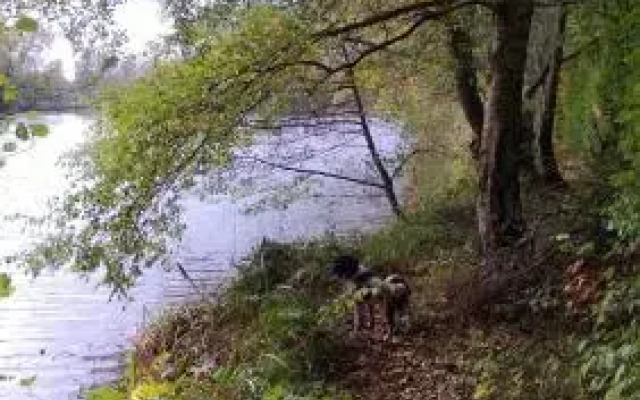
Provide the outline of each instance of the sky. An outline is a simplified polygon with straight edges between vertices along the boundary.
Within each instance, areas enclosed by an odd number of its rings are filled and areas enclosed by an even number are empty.
[[[130,52],[141,53],[148,42],[157,38],[162,34],[170,31],[171,27],[171,21],[163,18],[160,6],[155,0],[127,0],[126,4],[119,5],[116,11],[115,15],[116,23],[126,30],[129,38],[129,42],[127,48]],[[73,53],[70,43],[62,37],[57,37],[52,44],[50,56],[50,61],[57,60],[62,60],[65,77],[70,80],[74,79],[75,73]]]

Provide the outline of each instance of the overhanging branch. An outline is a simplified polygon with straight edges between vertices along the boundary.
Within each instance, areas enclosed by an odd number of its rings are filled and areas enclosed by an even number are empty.
[[[439,18],[460,8],[472,5],[483,5],[491,8],[491,1],[471,0],[434,0],[430,1],[421,1],[402,6],[397,8],[381,12],[358,21],[335,28],[331,28],[320,31],[313,35],[317,38],[333,37],[375,25],[401,17],[412,14],[418,15],[426,20]]]
[[[341,175],[339,174],[326,171],[296,167],[288,165],[269,161],[258,157],[253,156],[251,157],[241,157],[243,158],[263,164],[273,168],[304,174],[320,176],[346,181],[366,186],[379,188],[380,189],[384,189],[383,185],[379,183],[373,182],[363,179]]]

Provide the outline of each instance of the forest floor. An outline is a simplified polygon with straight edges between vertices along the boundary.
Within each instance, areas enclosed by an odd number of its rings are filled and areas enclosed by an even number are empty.
[[[379,332],[365,332],[345,338],[345,348],[338,357],[335,377],[338,385],[362,400],[427,399],[450,400],[456,399],[491,398],[499,392],[500,379],[521,379],[523,373],[539,374],[530,380],[546,379],[549,357],[556,359],[548,354],[563,347],[569,334],[569,325],[576,321],[566,314],[566,297],[562,292],[566,270],[572,259],[561,254],[554,242],[555,237],[581,224],[578,198],[572,190],[564,187],[526,193],[530,207],[526,210],[528,218],[535,230],[536,252],[546,254],[530,254],[530,261],[541,260],[534,268],[543,279],[526,282],[516,282],[519,292],[500,300],[501,304],[489,304],[495,310],[489,319],[466,319],[456,304],[460,297],[467,297],[473,289],[463,284],[474,265],[457,265],[444,276],[432,266],[439,263],[438,256],[431,254],[418,262],[411,274],[413,285],[418,287],[413,291],[414,321],[411,331],[392,342],[381,340]],[[573,392],[569,397],[576,395],[573,383],[564,380],[550,385],[550,391]],[[455,256],[456,252],[469,252],[463,248],[450,248],[443,264],[451,263],[450,259],[465,259],[467,263],[473,263],[473,258]],[[504,350],[508,355],[511,350],[515,353],[512,359],[503,360],[493,355]],[[529,305],[537,301],[546,302],[548,307],[535,311]],[[513,393],[526,392],[527,385],[514,382]],[[492,372],[486,361],[501,364]],[[522,357],[531,357],[530,361],[518,359]],[[540,365],[526,365],[540,361]],[[460,229],[474,229],[469,226]]]
[[[581,189],[557,188],[525,192],[526,216],[530,224],[531,237],[526,252],[510,261],[511,279],[502,282],[503,293],[478,301],[481,286],[475,279],[478,264],[473,239],[475,231],[472,202],[448,202],[445,208],[414,215],[414,219],[354,243],[334,238],[315,242],[291,244],[265,243],[239,269],[239,276],[221,296],[166,313],[136,340],[129,372],[115,390],[116,396],[89,399],[125,399],[141,393],[170,394],[165,397],[180,400],[213,399],[236,400],[256,399],[365,400],[471,399],[478,400],[583,400],[574,375],[572,336],[581,329],[580,316],[567,312],[566,271],[579,257],[570,251],[564,251],[558,237],[579,237],[589,218],[581,209]],[[380,261],[379,273],[400,272],[406,277],[412,288],[410,329],[392,340],[383,340],[381,332],[366,330],[353,334],[350,324],[351,310],[338,301],[344,289],[326,271],[335,256],[345,251],[354,251]]]
[[[338,361],[336,379],[340,386],[353,394],[356,399],[369,400],[401,400],[430,399],[447,400],[471,398],[475,384],[475,378],[469,373],[468,356],[470,339],[467,332],[452,329],[447,322],[435,318],[423,326],[414,326],[411,331],[393,342],[381,340],[380,336],[363,334],[357,337],[352,336],[346,339],[345,350]]]

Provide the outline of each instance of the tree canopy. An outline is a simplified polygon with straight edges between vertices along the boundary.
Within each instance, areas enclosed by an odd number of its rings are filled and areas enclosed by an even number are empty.
[[[527,229],[520,198],[520,179],[529,108],[527,101],[536,90],[545,89],[538,121],[554,114],[559,63],[558,52],[564,30],[559,24],[552,39],[530,35],[532,25],[544,23],[534,19],[534,11],[566,6],[583,10],[581,2],[434,0],[393,4],[373,1],[345,2],[216,2],[204,5],[183,1],[166,2],[179,27],[175,37],[170,38],[182,48],[182,58],[164,61],[133,84],[105,91],[98,102],[99,116],[95,137],[76,165],[84,183],[61,204],[57,214],[61,221],[79,218],[85,222],[60,233],[26,257],[33,268],[68,262],[82,272],[105,268],[105,281],[119,291],[133,284],[142,267],[170,261],[171,242],[181,234],[179,198],[182,192],[198,184],[198,172],[216,169],[230,161],[234,147],[248,144],[259,131],[256,122],[276,125],[284,117],[299,114],[326,116],[345,109],[353,84],[362,89],[365,106],[409,122],[419,120],[421,99],[413,112],[405,107],[417,88],[426,85],[458,97],[472,129],[479,188],[478,217],[485,255],[522,238]],[[547,124],[547,135],[535,134],[543,160],[553,156],[548,145],[553,124]],[[537,51],[531,43],[543,49],[535,69],[526,61]],[[549,40],[552,44],[545,47],[534,41]],[[568,32],[574,34],[573,18]],[[542,128],[536,121],[532,129]],[[498,262],[490,256],[488,264]]]

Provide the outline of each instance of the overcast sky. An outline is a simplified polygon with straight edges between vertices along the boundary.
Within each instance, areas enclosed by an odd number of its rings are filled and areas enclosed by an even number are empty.
[[[118,24],[126,29],[130,41],[128,45],[128,49],[133,52],[142,52],[148,42],[157,38],[162,34],[166,33],[170,30],[171,24],[169,20],[163,20],[159,4],[154,0],[128,0],[125,4],[118,6],[115,17]],[[73,55],[70,44],[64,38],[59,38],[54,41],[51,51],[51,60],[62,59],[64,72],[67,79],[73,79],[75,74],[74,67]]]

